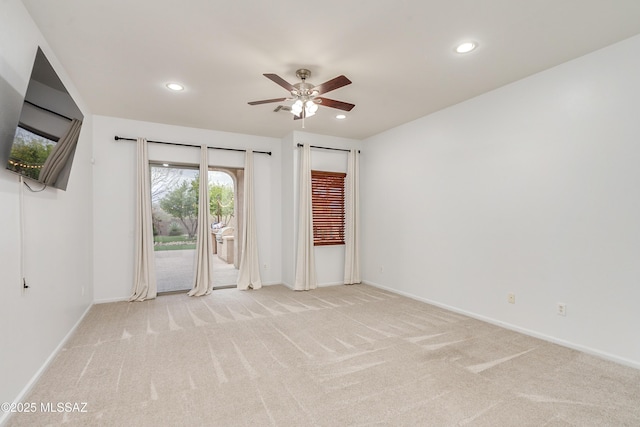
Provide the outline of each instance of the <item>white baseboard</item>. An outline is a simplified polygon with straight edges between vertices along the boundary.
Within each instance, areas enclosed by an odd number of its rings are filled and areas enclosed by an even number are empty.
[[[569,348],[623,365],[631,367],[636,369],[640,369],[640,362],[638,362],[611,354],[606,352],[548,335],[524,328],[505,322],[475,313],[444,304],[406,292],[395,289],[372,282],[363,280],[362,283],[419,301],[479,320],[533,337]]]
[[[326,287],[344,285],[344,283],[340,282],[331,282],[333,283],[329,283],[317,284],[317,287]],[[294,290],[294,286],[284,282],[281,282],[276,284],[282,285],[286,287],[291,290]]]
[[[319,287],[323,287],[338,286],[344,285],[344,283],[342,282],[332,282],[328,283],[325,283],[316,285]]]
[[[280,284],[286,287],[291,290],[293,290],[293,286],[288,283],[284,282],[281,282]]]
[[[52,352],[43,364],[25,386],[15,399],[13,403],[23,402],[25,398],[42,375],[76,330],[80,324],[84,319],[93,305],[94,304],[90,304],[74,325]],[[12,412],[4,412],[0,414],[0,426],[4,425],[9,419]]]
[[[129,299],[129,297],[119,297],[117,298],[109,298],[94,300],[93,304],[101,304],[117,302],[127,302]]]
[[[284,283],[280,282],[263,282],[262,285],[265,286],[270,286],[281,285]]]

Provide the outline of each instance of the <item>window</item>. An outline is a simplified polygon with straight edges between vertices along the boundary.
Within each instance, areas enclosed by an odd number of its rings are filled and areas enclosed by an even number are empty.
[[[314,245],[339,245],[344,244],[345,224],[345,185],[344,185],[346,174],[342,173],[318,171],[312,171],[311,175],[312,183],[312,199],[313,221]]]
[[[35,180],[39,178],[40,173],[45,162],[51,153],[59,138],[26,126],[19,124],[16,131],[12,148],[9,156],[7,168],[12,171],[17,172]]]

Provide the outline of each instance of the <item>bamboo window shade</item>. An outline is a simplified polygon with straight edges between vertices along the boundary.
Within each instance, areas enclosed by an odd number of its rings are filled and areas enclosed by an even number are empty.
[[[311,171],[312,189],[313,233],[315,246],[326,245],[344,245],[345,231],[345,173],[318,171]]]

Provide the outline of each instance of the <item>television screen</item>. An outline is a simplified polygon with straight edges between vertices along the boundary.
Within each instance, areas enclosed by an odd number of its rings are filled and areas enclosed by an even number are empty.
[[[83,115],[40,48],[38,48],[33,68],[9,155],[6,169],[50,186],[66,190],[72,163],[83,119]]]

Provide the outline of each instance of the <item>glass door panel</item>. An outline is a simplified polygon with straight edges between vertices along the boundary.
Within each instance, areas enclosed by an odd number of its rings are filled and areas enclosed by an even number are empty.
[[[193,286],[197,223],[198,189],[198,169],[194,167],[181,167],[157,165],[151,164],[151,189],[154,244],[157,284],[158,293],[190,290]]]

